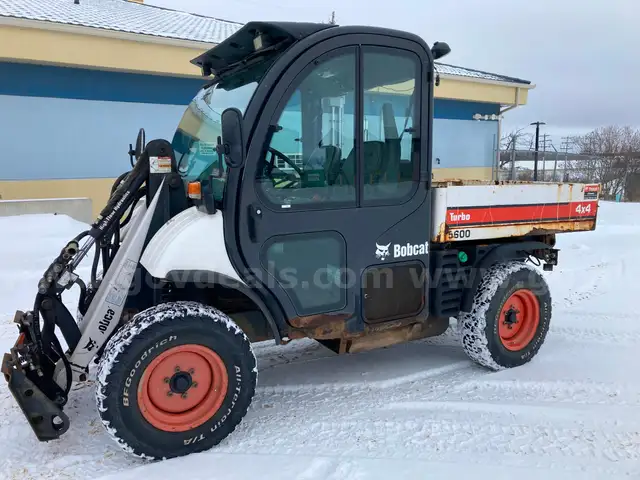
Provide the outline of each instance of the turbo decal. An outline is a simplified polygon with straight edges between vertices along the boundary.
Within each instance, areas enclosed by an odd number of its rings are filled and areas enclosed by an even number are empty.
[[[522,223],[548,221],[560,221],[595,218],[598,205],[598,201],[584,201],[579,202],[548,204],[517,205],[465,207],[451,207],[447,209],[446,218],[446,224],[452,226],[492,225],[497,224]]]

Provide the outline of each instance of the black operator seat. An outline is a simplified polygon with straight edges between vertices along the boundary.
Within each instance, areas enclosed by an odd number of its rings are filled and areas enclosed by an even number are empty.
[[[325,173],[325,177],[327,185],[331,185],[335,184],[340,174],[342,166],[342,157],[341,159],[342,151],[338,146],[328,145],[321,148],[325,149],[325,162],[324,167]]]
[[[384,150],[385,142],[374,140],[372,141],[364,141],[363,146],[364,176],[365,185],[375,183],[374,178],[380,167]],[[355,154],[355,149],[352,149],[349,155],[343,164],[342,171],[342,176],[346,184],[351,185],[355,185],[355,169],[356,165]]]
[[[382,162],[380,166],[380,175],[379,182],[390,183],[395,183],[399,181],[400,164],[401,156],[401,140],[398,133],[398,129],[394,112],[391,103],[384,103],[382,107],[382,116],[385,139],[384,148],[384,152]]]

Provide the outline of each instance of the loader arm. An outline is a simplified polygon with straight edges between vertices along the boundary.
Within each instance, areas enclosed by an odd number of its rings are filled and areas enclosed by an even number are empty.
[[[39,440],[44,441],[56,439],[68,430],[69,420],[63,411],[72,382],[86,380],[89,364],[107,341],[118,324],[159,200],[165,188],[164,178],[161,182],[143,215],[138,215],[130,221],[128,235],[120,243],[120,229],[129,209],[133,210],[147,190],[140,188],[149,181],[149,163],[159,156],[169,156],[175,164],[170,144],[163,140],[156,140],[149,143],[132,170],[119,178],[107,204],[87,231],[83,232],[68,243],[46,270],[38,284],[38,290],[32,311],[16,312],[15,321],[18,325],[19,337],[12,349],[3,357],[1,370],[14,397]],[[78,311],[82,322],[78,325],[62,300],[62,293],[76,285],[81,289]],[[92,277],[88,287],[74,271],[93,247],[96,252]],[[100,255],[105,270],[102,278],[96,278],[96,262]],[[65,352],[55,333],[56,328],[60,329],[67,346]]]

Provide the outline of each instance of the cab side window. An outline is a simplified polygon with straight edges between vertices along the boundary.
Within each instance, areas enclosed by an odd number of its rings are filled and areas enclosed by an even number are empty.
[[[258,189],[269,202],[280,208],[294,208],[298,205],[324,207],[331,205],[355,206],[356,198],[355,157],[356,67],[356,48],[346,48],[328,54],[314,61],[295,79],[293,90],[286,97],[278,119],[271,126],[272,134],[257,172],[256,180]]]
[[[363,204],[388,203],[398,203],[408,199],[417,186],[419,174],[420,147],[418,121],[420,110],[420,89],[416,88],[420,78],[420,62],[418,57],[410,52],[397,49],[376,47],[363,50],[364,119],[363,124]],[[394,79],[389,81],[389,72],[393,72]]]

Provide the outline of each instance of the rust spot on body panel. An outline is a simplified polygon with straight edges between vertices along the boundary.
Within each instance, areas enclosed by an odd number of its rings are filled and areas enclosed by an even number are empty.
[[[288,323],[297,328],[314,328],[335,323],[336,322],[342,322],[342,323],[352,316],[348,314],[319,314],[295,317]]]
[[[509,227],[510,231],[503,237],[517,237],[533,235],[546,235],[567,232],[587,231],[594,230],[596,222],[595,220],[575,221],[545,222],[507,225],[501,226],[493,226],[489,228],[502,231]]]
[[[476,241],[506,238],[514,238],[535,235],[554,235],[560,233],[587,231],[596,230],[596,218],[584,220],[573,220],[549,222],[536,222],[535,220],[525,223],[516,223],[497,225],[463,226],[455,227],[447,227],[444,235],[439,232],[433,240],[436,243],[442,243],[462,241],[467,240]],[[455,238],[452,232],[461,230],[470,231],[469,237],[463,237]]]
[[[333,341],[331,348],[338,353],[355,353],[443,334],[449,326],[450,322],[448,317],[414,317],[378,325],[366,326],[364,331],[351,334],[345,331],[345,322],[336,322],[312,329],[294,329],[289,332],[289,338],[294,339],[309,338],[317,340],[327,345],[327,341]]]
[[[413,316],[395,320],[371,324],[366,324],[364,330],[355,332],[349,332],[346,328],[347,320],[354,316],[349,314],[331,315],[324,315],[325,323],[319,324],[313,327],[299,328],[293,328],[289,330],[288,335],[291,339],[310,338],[321,340],[340,339],[354,338],[376,334],[380,334],[387,331],[399,329],[411,324],[436,321],[425,313],[424,315]]]
[[[367,335],[352,339],[344,340],[342,348],[345,353],[354,353],[372,350],[421,339],[440,335],[444,333],[449,326],[449,318],[435,318],[428,322],[415,323],[382,332],[371,333]]]
[[[440,224],[438,230],[433,238],[433,241],[437,243],[445,243],[447,240],[448,230],[449,230],[448,226],[445,221]]]

